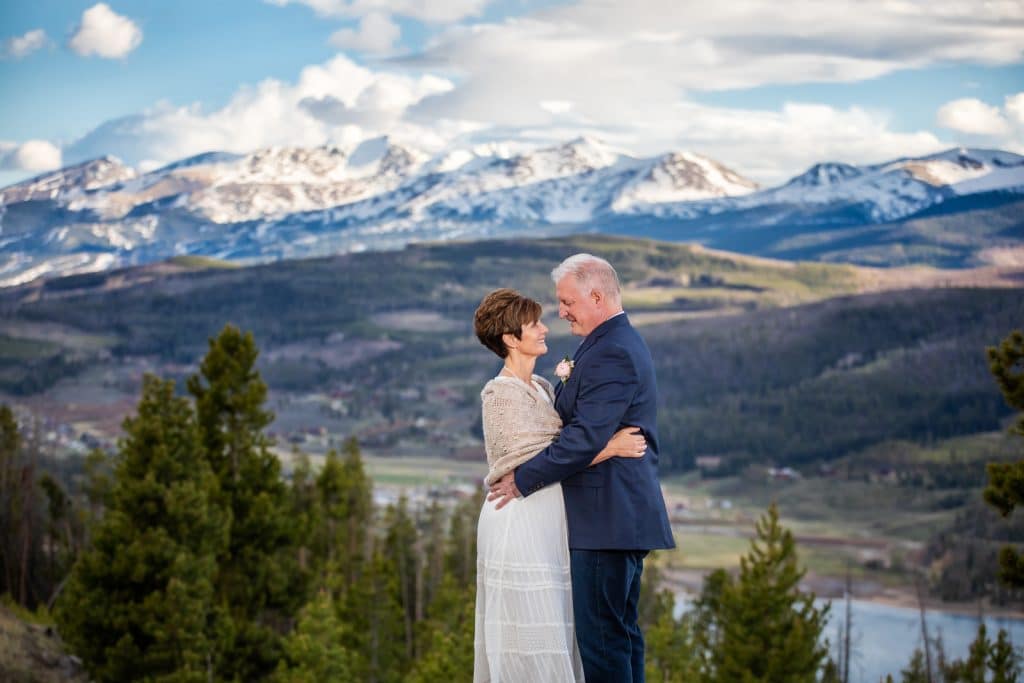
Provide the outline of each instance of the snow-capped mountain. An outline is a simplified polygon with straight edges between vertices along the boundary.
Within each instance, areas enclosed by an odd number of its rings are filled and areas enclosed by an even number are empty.
[[[881,223],[902,219],[955,196],[998,190],[1024,191],[1024,157],[1007,152],[958,148],[916,159],[900,159],[876,165],[860,167],[841,163],[819,163],[779,187],[714,202],[664,204],[659,207],[660,215],[686,217],[757,210],[764,224],[793,220],[793,213],[799,213],[806,224],[828,224]]]
[[[185,159],[144,174],[108,157],[66,168],[0,190],[0,287],[42,277],[154,261],[185,253],[249,262],[329,254],[340,251],[398,247],[413,240],[600,230],[700,241],[755,253],[768,249],[749,236],[783,231],[788,239],[801,231],[876,224],[902,219],[956,198],[1009,192],[1024,195],[1024,158],[1007,152],[957,149],[918,159],[902,159],[871,166],[821,162],[779,187],[765,189],[712,159],[682,151],[641,159],[592,138],[579,138],[560,145],[524,151],[506,143],[451,150],[434,155],[385,137],[367,140],[354,147],[272,148],[245,154],[213,152]]]
[[[661,206],[697,201],[712,198],[744,195],[756,191],[760,186],[715,161],[693,153],[679,152],[666,154],[648,162],[636,178],[618,193],[612,205],[613,211],[625,213],[651,213],[659,216]]]
[[[135,177],[135,170],[126,166],[117,159],[108,156],[71,166],[52,172],[43,174],[32,179],[0,190],[0,206],[27,201],[52,200],[58,201]]]
[[[841,164],[818,165],[777,190],[767,192],[758,198],[757,205],[763,205],[771,202],[827,205],[842,204],[863,206],[873,222],[890,221],[908,216],[951,196],[1008,188],[1024,188],[1024,159],[1016,154],[994,151],[956,149],[917,159],[902,159],[882,164],[860,168]],[[810,182],[817,171],[817,183]]]

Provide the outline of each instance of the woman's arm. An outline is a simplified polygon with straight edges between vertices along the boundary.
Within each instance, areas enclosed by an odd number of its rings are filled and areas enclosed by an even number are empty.
[[[613,457],[638,458],[643,456],[646,451],[646,441],[639,428],[630,426],[617,431],[608,443],[589,464],[592,466]]]

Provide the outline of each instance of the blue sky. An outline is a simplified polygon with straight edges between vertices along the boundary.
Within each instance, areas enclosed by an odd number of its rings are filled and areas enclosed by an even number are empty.
[[[58,166],[109,153],[143,169],[216,148],[244,153],[267,145],[353,145],[369,136],[388,135],[431,152],[498,141],[514,146],[552,144],[585,134],[640,156],[684,149],[708,155],[761,182],[778,182],[819,160],[863,163],[930,153],[958,144],[1024,151],[1024,2],[862,2],[737,0],[715,4],[657,0],[615,3],[593,0],[573,2],[458,0],[144,0],[37,0],[0,5],[0,184],[4,185]]]

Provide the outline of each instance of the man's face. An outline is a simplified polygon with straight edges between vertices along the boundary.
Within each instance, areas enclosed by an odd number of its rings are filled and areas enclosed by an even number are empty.
[[[559,303],[559,317],[569,322],[571,334],[579,336],[586,336],[604,321],[604,312],[590,292],[586,292],[580,285],[576,277],[570,274],[562,278],[556,285],[556,293]]]

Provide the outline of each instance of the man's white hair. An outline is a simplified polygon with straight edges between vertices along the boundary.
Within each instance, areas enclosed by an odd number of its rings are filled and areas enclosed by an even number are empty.
[[[616,305],[621,305],[621,292],[619,280],[615,270],[607,260],[584,252],[568,257],[552,271],[551,275],[553,280],[556,284],[569,275],[575,277],[580,286],[587,292],[595,290],[600,292]]]

